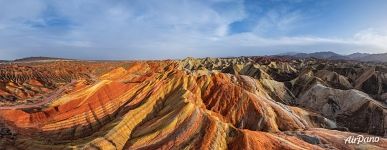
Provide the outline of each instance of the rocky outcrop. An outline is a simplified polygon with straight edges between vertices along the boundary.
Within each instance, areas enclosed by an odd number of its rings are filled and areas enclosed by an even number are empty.
[[[49,97],[58,90],[74,81],[81,81],[85,84],[92,84],[97,78],[95,77],[120,66],[124,66],[128,64],[124,62],[86,62],[57,60],[55,61],[42,62],[38,61],[18,63],[9,63],[0,65],[0,106],[4,105],[27,104],[38,103],[42,99]]]
[[[387,126],[385,126],[387,110],[386,109],[386,105],[375,100],[370,97],[366,94],[360,91],[356,90],[342,90],[330,88],[319,84],[317,84],[313,87],[297,100],[297,103],[301,106],[311,109],[315,111],[320,111],[322,115],[330,119],[335,120],[338,124],[348,128],[350,131],[363,132],[382,136],[386,136]]]
[[[239,58],[211,58],[197,59],[189,58],[178,61],[99,62],[66,62],[63,69],[77,70],[88,76],[70,78],[75,81],[49,90],[54,91],[62,88],[62,93],[54,96],[43,105],[23,105],[0,107],[0,129],[3,128],[7,138],[0,139],[0,145],[9,149],[157,149],[360,149],[387,149],[385,134],[385,106],[365,93],[352,89],[354,80],[326,67],[314,64],[317,62],[294,61],[278,59],[241,57]],[[370,136],[367,134],[376,135],[381,139],[378,143],[367,143],[359,145],[350,145],[343,143],[346,136]],[[65,67],[77,65],[86,70],[72,69]],[[37,65],[51,67],[52,62]],[[24,89],[20,84],[14,84],[15,88]],[[352,90],[339,90],[338,85]],[[60,82],[55,79],[51,79],[55,84]],[[315,70],[321,67],[326,68],[321,71]],[[302,65],[308,65],[308,71]],[[30,64],[33,69],[38,66]],[[49,91],[41,93],[50,95]],[[358,133],[343,132],[347,130]],[[98,70],[103,65],[104,69]]]
[[[342,90],[352,89],[353,87],[351,83],[349,82],[348,78],[337,73],[333,71],[324,70],[320,70],[316,72],[315,75],[317,77],[324,81],[331,87],[338,89],[344,89]]]

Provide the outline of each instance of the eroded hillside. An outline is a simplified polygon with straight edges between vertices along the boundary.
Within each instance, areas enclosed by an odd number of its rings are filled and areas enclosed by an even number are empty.
[[[351,62],[327,61],[311,59],[298,59],[259,57],[240,57],[238,58],[214,58],[155,61],[119,62],[80,62],[82,61],[11,64],[6,64],[0,67],[1,78],[0,97],[2,104],[0,108],[0,125],[2,129],[0,147],[7,149],[178,149],[387,149],[387,113],[386,109],[387,91],[387,65]],[[376,143],[350,144],[343,143],[345,138],[358,135],[379,137],[380,141]]]

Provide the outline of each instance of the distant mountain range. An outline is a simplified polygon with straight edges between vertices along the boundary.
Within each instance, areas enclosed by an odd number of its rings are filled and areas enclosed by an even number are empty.
[[[360,53],[355,53],[347,55],[342,55],[329,51],[325,52],[321,52],[307,53],[292,53],[294,52],[288,53],[283,53],[276,56],[289,56],[299,58],[316,58],[320,59],[337,60],[352,60],[370,62],[387,62],[387,53],[376,54]]]
[[[41,56],[37,57],[28,57],[19,59],[15,59],[14,62],[19,62],[34,61],[46,61],[61,60],[72,60],[70,59],[62,58],[48,57],[44,57]]]
[[[19,59],[11,60],[0,60],[0,63],[14,62],[18,63],[19,62],[31,62],[46,61],[56,61],[63,60],[61,61],[66,60],[75,60],[73,59],[60,58],[50,57],[44,57],[41,56],[37,57],[27,57]]]
[[[335,53],[336,52],[327,51],[325,52],[304,53],[291,52],[278,54],[273,56],[287,56],[297,58],[315,58],[319,59],[336,60],[350,60],[368,62],[387,62],[387,53],[374,54],[364,53],[355,53],[347,55],[343,55]],[[46,61],[67,60],[75,60],[73,59],[60,58],[50,57],[43,57],[39,56],[41,57],[28,57],[19,59],[11,60],[0,60],[0,63],[13,62],[26,62]]]

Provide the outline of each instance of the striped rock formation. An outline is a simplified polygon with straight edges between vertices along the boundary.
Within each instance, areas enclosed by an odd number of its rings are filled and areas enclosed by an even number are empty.
[[[328,75],[328,79],[313,75],[319,82],[312,82],[306,92],[301,92],[300,96],[294,95],[291,86],[297,89],[295,81],[304,82],[299,75],[305,71],[297,69],[300,64],[289,62],[255,58],[219,58],[191,59],[176,61],[154,61],[118,63],[113,65],[106,62],[86,63],[91,66],[89,71],[84,71],[88,78],[74,78],[72,82],[53,88],[51,93],[66,88],[65,92],[60,92],[43,103],[39,103],[0,107],[0,127],[5,131],[0,140],[0,149],[166,149],[383,149],[387,148],[387,140],[381,132],[384,128],[369,130],[372,126],[383,122],[385,108],[380,102],[376,101],[375,105],[361,105],[352,108],[348,104],[344,103],[337,112],[356,112],[355,117],[339,118],[341,113],[331,112],[329,101],[324,100],[331,95],[343,95],[342,99],[346,97],[342,91],[332,91],[322,88],[320,93],[314,93],[317,87],[324,87],[318,83],[333,82],[332,75]],[[353,121],[362,114],[361,107],[377,109],[382,120],[373,119],[374,124],[367,124],[356,129],[349,124],[344,124],[343,120]],[[345,144],[344,138],[357,135],[368,136],[377,136],[381,139],[376,143]],[[109,71],[92,71],[101,66],[107,66]],[[350,131],[362,132],[355,133],[337,130],[347,127]],[[312,103],[310,97],[317,98],[318,102]],[[82,62],[68,62],[69,64]],[[373,100],[367,96],[366,100]],[[46,95],[51,96],[49,91]]]

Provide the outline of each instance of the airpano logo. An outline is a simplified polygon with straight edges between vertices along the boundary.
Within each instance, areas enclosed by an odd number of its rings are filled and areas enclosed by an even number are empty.
[[[344,140],[345,144],[354,144],[369,143],[375,143],[379,142],[380,138],[375,136],[376,137],[366,137],[362,135],[357,135],[359,136],[350,136],[345,139]]]

